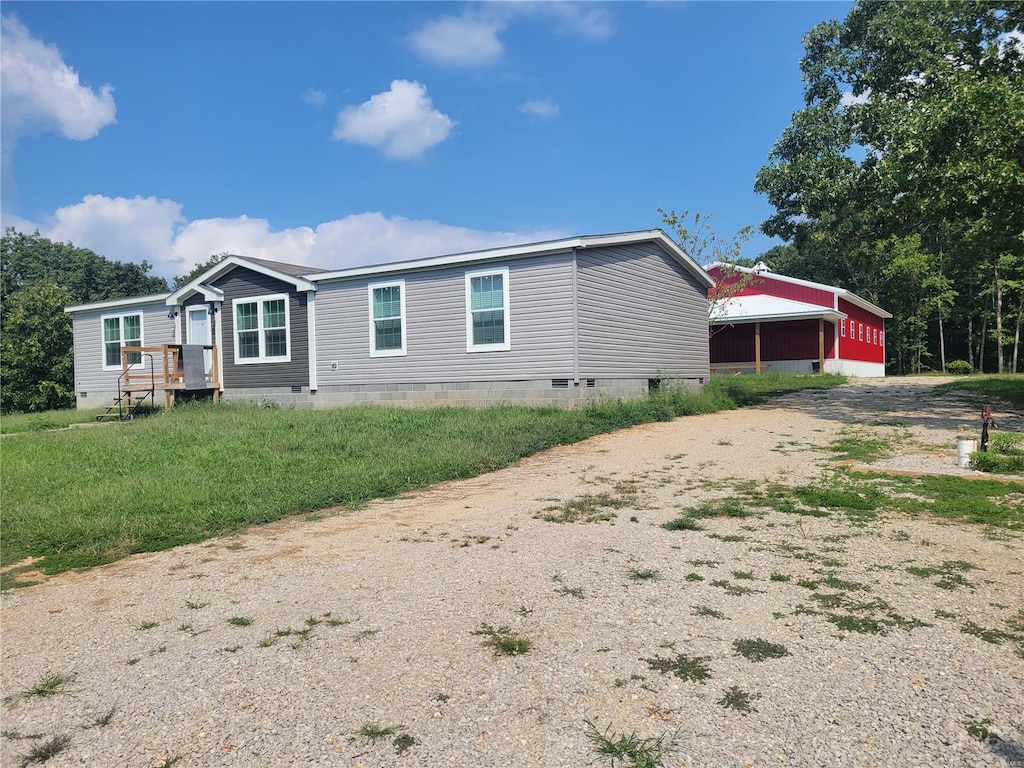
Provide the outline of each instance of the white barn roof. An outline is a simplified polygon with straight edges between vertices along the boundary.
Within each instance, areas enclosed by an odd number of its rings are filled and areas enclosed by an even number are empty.
[[[767,321],[777,321],[807,319],[824,319],[834,322],[847,316],[847,314],[822,306],[763,294],[738,296],[713,304],[709,313],[713,325],[726,325]]]

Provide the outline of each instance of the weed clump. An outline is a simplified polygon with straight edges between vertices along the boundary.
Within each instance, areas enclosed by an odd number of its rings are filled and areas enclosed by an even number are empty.
[[[735,652],[754,662],[760,662],[768,659],[781,658],[790,654],[784,645],[772,643],[762,639],[737,639],[732,644]]]
[[[709,664],[710,657],[689,656],[685,654],[679,654],[673,658],[654,657],[642,660],[647,662],[650,669],[665,674],[671,673],[676,677],[686,681],[693,681],[702,683],[712,675]]]
[[[610,761],[613,768],[618,764],[626,768],[660,768],[665,758],[675,751],[677,745],[678,733],[664,733],[656,737],[640,737],[635,730],[629,734],[614,734],[610,724],[606,730],[602,732],[586,719],[587,734],[599,759]]]
[[[532,647],[532,642],[527,638],[512,632],[511,628],[506,625],[496,628],[486,623],[482,623],[480,629],[472,632],[472,634],[485,636],[480,645],[491,648],[495,656],[515,656],[527,653]]]

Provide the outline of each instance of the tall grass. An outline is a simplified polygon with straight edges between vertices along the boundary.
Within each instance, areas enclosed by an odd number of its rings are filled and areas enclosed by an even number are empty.
[[[935,396],[940,396],[954,390],[960,390],[975,393],[984,397],[997,398],[1016,405],[1024,405],[1024,375],[1018,374],[975,374],[970,376],[959,378],[951,382],[937,386],[934,390]],[[985,403],[979,400],[981,404]]]
[[[24,432],[40,431],[65,428],[73,424],[77,424],[95,422],[96,416],[104,412],[105,408],[81,409],[71,409],[53,410],[35,413],[3,414],[0,418],[0,434],[14,434]]]
[[[250,405],[191,403],[143,420],[91,429],[11,435],[3,440],[3,472],[0,478],[3,504],[1,564],[8,565],[30,556],[41,558],[36,566],[49,573],[110,562],[132,553],[165,549],[299,513],[336,506],[356,508],[375,498],[388,497],[443,480],[470,477],[515,463],[518,459],[546,448],[641,423],[732,408],[763,395],[765,384],[754,377],[716,378],[700,391],[670,387],[638,400],[598,402],[573,410],[505,405],[477,409],[461,408],[404,409],[381,407],[353,407],[328,410],[263,409]],[[775,376],[769,388],[772,393],[841,384],[841,377]]]

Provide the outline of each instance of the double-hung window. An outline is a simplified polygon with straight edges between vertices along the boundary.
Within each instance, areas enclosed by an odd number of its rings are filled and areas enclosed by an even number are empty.
[[[506,350],[510,349],[509,304],[509,275],[507,267],[502,269],[467,272],[465,277],[467,316],[467,352]]]
[[[369,315],[369,335],[370,357],[406,355],[405,312],[405,284],[403,280],[383,283],[372,283],[368,285]]]
[[[846,322],[847,324],[846,318],[842,318],[841,321],[841,336],[845,338],[846,336]]]
[[[290,361],[288,296],[282,294],[262,297],[238,299],[233,300],[234,319],[235,363],[247,364]]]
[[[120,370],[122,366],[121,357],[122,347],[142,347],[142,316],[140,312],[131,314],[109,315],[101,317],[103,334],[103,370]],[[132,366],[141,364],[141,352],[130,352],[127,356],[127,363]]]

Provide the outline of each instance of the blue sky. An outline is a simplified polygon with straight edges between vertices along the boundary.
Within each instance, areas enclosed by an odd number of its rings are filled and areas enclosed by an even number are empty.
[[[658,207],[711,213],[718,234],[729,236],[743,225],[758,225],[772,210],[753,190],[753,178],[801,100],[801,37],[818,22],[847,15],[850,3],[792,2],[571,3],[5,3],[2,8],[2,224],[92,249],[111,259],[151,262],[155,274],[171,277],[221,251],[331,268],[415,258],[555,237],[646,229],[661,225]],[[753,257],[777,243],[757,233],[743,253]]]

